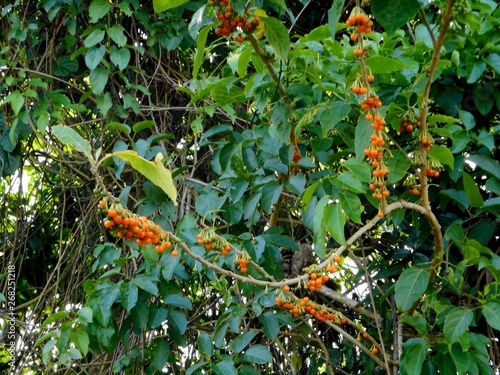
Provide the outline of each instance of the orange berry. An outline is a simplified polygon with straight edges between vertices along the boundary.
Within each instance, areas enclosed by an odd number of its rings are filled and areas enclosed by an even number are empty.
[[[381,218],[384,216],[384,213],[381,211],[379,211],[377,215],[380,219]]]
[[[361,342],[361,337],[358,336],[356,339],[357,342]]]
[[[350,40],[352,41],[356,41],[358,38],[358,34],[354,33],[350,35]]]
[[[277,306],[281,306],[282,304],[282,298],[280,297],[276,297],[276,300],[275,301]]]
[[[311,275],[310,273],[310,278],[313,280],[317,279],[318,275],[316,273],[312,273]]]
[[[115,208],[110,208],[107,213],[108,217],[113,218],[118,215],[118,213]]]
[[[371,113],[367,113],[365,117],[367,121],[372,121],[373,119],[373,115]]]
[[[339,256],[335,256],[334,258],[334,262],[339,263],[340,263],[341,259],[341,257]]]
[[[369,336],[367,332],[364,332],[363,334],[363,338],[367,339]]]
[[[367,78],[369,82],[373,82],[375,79],[375,78],[373,74],[369,74]]]
[[[378,350],[375,346],[371,351],[373,355],[374,355],[378,354]]]
[[[107,205],[106,201],[102,200],[100,200],[98,204],[101,208],[105,208]]]
[[[177,257],[179,253],[177,253],[179,252],[175,249],[171,251],[171,255],[175,257]]]
[[[282,290],[287,293],[290,291],[290,286],[286,285],[284,286],[283,286]]]
[[[114,224],[115,224],[113,220],[106,220],[104,223],[104,227],[108,229],[114,226]]]

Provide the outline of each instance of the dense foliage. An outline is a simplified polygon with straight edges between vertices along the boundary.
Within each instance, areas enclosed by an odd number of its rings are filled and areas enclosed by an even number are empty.
[[[4,1],[1,8],[0,71],[0,194],[1,323],[0,371],[31,374],[319,374],[495,374],[500,370],[500,171],[498,146],[500,130],[500,10],[494,0],[366,0],[360,1],[210,0],[206,3],[185,0],[123,1],[89,0]]]

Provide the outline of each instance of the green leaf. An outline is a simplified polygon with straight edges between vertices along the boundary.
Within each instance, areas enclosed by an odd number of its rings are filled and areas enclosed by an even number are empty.
[[[100,18],[104,17],[109,11],[111,9],[111,5],[108,1],[104,0],[93,0],[89,7],[89,11],[90,23],[94,23],[98,22]]]
[[[371,5],[371,9],[375,18],[384,28],[387,33],[391,36],[402,26],[416,15],[421,5],[417,0],[372,0]]]
[[[268,214],[272,213],[273,205],[276,204],[283,190],[283,186],[276,181],[272,180],[265,184],[262,189],[261,201],[263,210]]]
[[[362,183],[356,177],[352,172],[348,171],[343,171],[338,177],[334,177],[330,178],[331,183],[336,186],[349,190],[355,193],[364,194],[365,190]]]
[[[91,153],[91,146],[89,142],[79,135],[76,131],[69,127],[62,125],[57,125],[52,127],[52,130],[54,134],[63,144],[68,145],[72,145],[78,151],[83,153],[89,160],[93,160]]]
[[[21,93],[21,92],[17,90],[10,93],[5,99],[5,103],[10,102],[14,113],[17,115],[20,111],[22,108],[24,104],[24,97]]]
[[[127,42],[127,38],[124,33],[124,29],[122,26],[114,24],[111,28],[107,29],[107,33],[110,38],[118,45],[123,46],[125,46]]]
[[[225,360],[224,360],[212,365],[212,369],[215,374],[218,375],[238,375],[238,372],[234,366],[232,362],[229,362]]]
[[[170,9],[178,7],[182,5],[187,2],[189,1],[187,0],[153,0],[153,6],[154,10],[156,13],[160,13]]]
[[[120,301],[122,306],[129,312],[136,304],[138,299],[138,287],[132,283],[128,282],[125,282],[120,285]]]
[[[141,329],[145,328],[147,325],[148,320],[149,316],[149,308],[147,304],[143,302],[136,304],[136,305],[131,311],[132,318],[137,327]]]
[[[314,209],[313,226],[313,233],[314,249],[316,254],[320,259],[324,259],[326,255],[326,245],[325,241],[326,231],[326,227],[324,217],[324,211],[326,206],[329,202],[329,197],[325,194],[319,201]]]
[[[366,59],[367,66],[371,69],[372,74],[385,74],[405,69],[407,66],[400,61],[384,56],[379,55],[375,55]]]
[[[422,335],[424,335],[428,333],[427,323],[424,318],[420,317],[416,317],[405,315],[401,320],[401,322],[409,325],[413,327]]]
[[[156,122],[152,120],[146,120],[142,121],[135,123],[132,128],[135,134],[145,129],[151,128],[152,127],[156,125]]]
[[[159,152],[153,161],[149,161],[138,155],[136,151],[127,150],[125,151],[119,151],[106,155],[104,159],[112,157],[118,157],[118,158],[129,162],[133,168],[145,176],[149,180],[164,191],[169,197],[173,201],[174,205],[177,205],[177,192],[172,177],[171,172],[167,169],[166,169],[161,161],[163,157]]]
[[[61,311],[57,312],[48,316],[44,321],[40,327],[41,328],[42,328],[61,319],[65,319],[69,317],[69,313],[65,311]]]
[[[257,334],[257,332],[253,331],[249,331],[243,333],[238,336],[230,343],[230,347],[235,353],[239,353],[245,349],[250,343]]]
[[[155,305],[153,303],[150,307],[148,321],[148,326],[153,329],[154,329],[161,326],[165,321],[167,317],[168,313],[168,311],[164,308],[159,308]]]
[[[196,371],[206,365],[209,362],[204,361],[202,362],[200,362],[188,368],[185,375],[193,375],[195,372]]]
[[[91,308],[87,307],[82,307],[77,313],[77,314],[79,317],[78,322],[86,324],[91,323],[93,318],[93,313]]]
[[[200,30],[197,39],[197,48],[195,56],[193,63],[193,67],[192,76],[196,79],[200,68],[202,64],[205,53],[205,47],[208,33],[211,29],[211,26],[206,26]]]
[[[274,312],[268,311],[268,312],[258,316],[259,321],[263,324],[263,329],[264,333],[270,340],[274,340],[276,338],[279,333],[280,327],[280,325],[276,316]]]
[[[331,203],[324,209],[324,224],[326,229],[334,239],[336,241],[343,246],[346,243],[344,231],[345,224],[346,222],[345,217],[342,211],[342,207],[340,203],[337,204]]]
[[[170,323],[179,333],[183,335],[186,331],[188,322],[184,313],[178,310],[174,310],[169,313],[168,319]]]
[[[361,213],[363,212],[363,207],[360,198],[355,194],[349,191],[345,191],[344,193],[340,194],[339,199],[343,209],[347,217],[348,217],[355,222],[362,225]]]
[[[104,38],[105,33],[103,30],[97,29],[95,30],[94,30],[85,38],[84,42],[84,46],[88,48],[92,47],[101,42]]]
[[[465,333],[472,322],[474,316],[473,312],[461,306],[458,306],[448,313],[445,320],[443,329],[447,343],[451,345],[458,341],[459,337]]]
[[[332,7],[329,10],[327,14],[328,14],[328,24],[331,37],[333,38],[335,37],[337,25],[341,15],[344,6],[345,0],[342,0],[338,1],[333,1]]]
[[[254,364],[261,364],[268,363],[272,362],[273,357],[269,349],[262,345],[258,344],[250,347],[245,353],[242,357],[242,359]]]
[[[173,306],[181,308],[192,309],[192,304],[190,300],[186,297],[181,294],[170,294],[164,298],[164,303],[167,305]]]
[[[467,160],[475,164],[482,169],[488,172],[498,179],[500,179],[500,164],[496,161],[487,156],[483,155],[472,155],[467,158]]]
[[[468,55],[466,59],[466,73],[467,83],[470,84],[475,83],[482,75],[486,68],[486,64],[484,60],[480,59],[479,60],[476,56],[472,56]]]
[[[86,331],[85,331],[81,329],[76,329],[78,330],[72,330],[69,335],[69,337],[71,341],[80,352],[85,356],[87,355],[89,347],[89,337]]]
[[[107,92],[103,95],[100,95],[96,96],[96,101],[98,109],[102,112],[102,116],[106,117],[108,112],[111,108],[113,104],[111,96],[109,92]]]
[[[482,305],[482,312],[488,324],[494,329],[500,331],[500,301],[496,300],[489,300]]]
[[[153,347],[152,352],[151,366],[156,370],[161,371],[165,365],[168,359],[169,349],[168,339],[163,337],[159,337],[154,339],[151,345],[149,345]]]
[[[198,337],[197,340],[198,351],[200,352],[201,356],[206,356],[211,357],[213,354],[214,350],[214,346],[212,338],[209,334],[201,332]],[[240,337],[239,335],[237,339]]]
[[[290,108],[284,101],[278,101],[274,107],[271,117],[271,125],[269,131],[269,133],[272,138],[283,142],[288,140],[290,136],[291,126],[289,119],[291,112]]]
[[[128,65],[130,60],[131,55],[129,49],[125,48],[118,48],[115,46],[111,46],[110,53],[110,59],[113,64],[118,67],[120,71],[124,70]]]
[[[415,301],[419,300],[425,291],[429,280],[429,272],[426,270],[413,267],[403,271],[395,285],[395,299],[397,306],[400,310],[405,311],[409,309]]]
[[[130,283],[132,283],[138,287],[153,295],[159,294],[158,293],[158,288],[156,284],[158,280],[155,276],[143,274],[139,274],[134,278],[130,280]]]
[[[88,68],[88,69],[92,70],[96,68],[99,64],[104,56],[105,52],[105,46],[102,46],[98,48],[94,46],[89,49],[85,55],[85,63]]]
[[[92,92],[97,95],[102,93],[107,83],[109,76],[109,71],[106,69],[100,67],[96,67],[91,73],[89,77],[90,84],[92,89]]]
[[[413,338],[405,342],[403,346],[404,347],[400,362],[402,373],[406,373],[409,375],[420,375],[422,372],[422,366],[427,355],[430,346],[421,338]]]
[[[180,261],[179,256],[175,257],[173,256],[169,253],[165,254],[161,257],[161,269],[162,275],[165,280],[171,280],[175,271],[176,266],[178,265]]]
[[[411,164],[409,159],[407,155],[404,151],[398,150],[392,151],[392,157],[388,156],[385,160],[387,168],[389,172],[387,179],[388,183],[392,184],[401,180],[406,174]]]
[[[453,155],[449,149],[445,146],[435,146],[430,149],[430,151],[426,153],[429,158],[434,159],[438,161],[442,164],[444,165],[448,165],[452,171],[454,168],[454,159]]]
[[[110,122],[106,124],[106,129],[112,132],[116,132],[120,131],[126,134],[130,134],[131,130],[129,126],[126,124],[121,123],[117,122]]]
[[[337,101],[327,106],[320,116],[320,121],[322,129],[322,134],[325,138],[333,128],[350,112],[351,108],[350,106],[341,101]]]
[[[459,375],[465,375],[469,369],[470,364],[469,351],[464,351],[459,343],[454,343],[450,349],[450,354],[454,362]]]
[[[94,316],[101,326],[106,327],[108,326],[111,316],[111,310],[103,307],[98,298],[92,298],[88,303],[89,307],[91,307],[93,312]]]
[[[264,23],[264,28],[265,34],[278,57],[285,63],[287,62],[288,54],[290,50],[290,41],[289,34],[287,29],[281,21],[275,18],[271,17],[263,17],[260,22]]]
[[[371,181],[372,176],[370,167],[364,160],[357,158],[350,158],[344,162],[344,166],[351,171],[356,178],[361,181],[367,183]]]
[[[463,183],[465,192],[471,206],[476,208],[484,206],[484,201],[478,186],[474,180],[470,175],[463,171]]]

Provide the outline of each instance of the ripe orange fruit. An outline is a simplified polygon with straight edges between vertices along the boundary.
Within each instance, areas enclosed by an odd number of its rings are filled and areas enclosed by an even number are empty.
[[[282,290],[285,292],[289,292],[290,290],[290,286],[286,285],[284,286],[283,286]]]
[[[171,255],[175,257],[177,257],[179,253],[178,252],[178,251],[174,249],[174,250],[171,251]]]

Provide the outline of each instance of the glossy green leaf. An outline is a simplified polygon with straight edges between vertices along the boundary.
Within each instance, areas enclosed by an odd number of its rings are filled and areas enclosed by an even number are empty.
[[[453,309],[450,313],[448,313],[445,320],[443,329],[445,336],[446,341],[451,345],[457,341],[461,335],[463,335],[467,330],[472,322],[473,318],[473,312],[462,306],[458,306]]]
[[[160,13],[170,9],[172,9],[180,6],[189,1],[187,0],[153,0],[153,7],[156,13]]]
[[[72,330],[69,335],[71,341],[80,352],[85,356],[87,355],[89,347],[89,337],[87,332],[82,329],[75,329],[77,330]]]
[[[106,124],[106,129],[110,131],[115,132],[120,131],[126,134],[130,134],[131,130],[129,126],[126,124],[121,123],[117,122],[110,122]]]
[[[283,186],[277,182],[273,180],[264,185],[262,189],[261,201],[263,210],[269,214],[272,212],[274,206],[277,202],[283,190]]]
[[[355,194],[350,191],[344,191],[339,197],[340,202],[345,213],[348,218],[359,224],[362,224],[361,214],[363,211],[363,206],[359,197]]]
[[[271,17],[264,17],[260,19],[264,26],[264,30],[268,40],[275,52],[282,61],[285,62],[288,60],[288,54],[290,50],[290,41],[289,34],[287,29],[281,21],[275,18]]]
[[[91,73],[89,77],[90,84],[92,89],[93,94],[101,94],[103,91],[108,81],[109,77],[109,71],[106,69],[100,67],[96,67]]]
[[[421,335],[424,335],[428,333],[427,323],[424,318],[420,317],[409,316],[405,315],[401,320],[401,322],[409,325],[415,328]]]
[[[253,331],[248,331],[250,332],[245,332],[236,337],[230,344],[230,346],[233,352],[238,353],[239,353],[245,349],[250,343],[257,334],[257,332]]]
[[[371,5],[371,9],[375,18],[384,28],[384,29],[391,37],[398,29],[415,16],[421,6],[417,0],[372,0]]]
[[[478,186],[472,177],[468,174],[464,172],[463,175],[463,183],[465,192],[471,206],[476,208],[483,206],[484,202],[483,198],[481,194]]]
[[[69,127],[62,125],[57,125],[52,127],[52,130],[55,136],[64,144],[68,145],[72,145],[78,151],[83,153],[89,160],[93,160],[91,153],[92,150],[89,142],[81,136],[73,129]]]
[[[270,339],[273,340],[277,337],[278,334],[280,329],[280,325],[276,316],[274,312],[269,311],[257,317],[259,320],[263,325],[264,334]]]
[[[201,355],[211,357],[213,354],[214,350],[214,346],[212,338],[209,334],[205,333],[201,332],[203,333],[200,333],[197,339],[197,343],[198,349]]]
[[[500,331],[500,301],[496,300],[487,300],[487,302],[482,305],[482,312],[488,323],[493,329]]]
[[[364,160],[357,158],[350,158],[344,162],[344,166],[359,180],[366,183],[370,182],[372,176],[370,166]]]
[[[166,305],[175,306],[175,307],[188,309],[192,309],[192,304],[190,300],[186,297],[181,294],[168,294],[164,299],[165,306]]]
[[[426,270],[413,267],[403,271],[396,283],[395,288],[395,300],[398,308],[402,311],[408,310],[414,302],[420,299],[426,290],[429,279],[429,272]]]
[[[404,343],[403,348],[403,353],[400,360],[401,371],[410,375],[420,375],[422,370],[422,366],[427,356],[428,351],[430,347],[429,344],[420,338],[412,338]]]
[[[148,326],[153,329],[160,327],[166,320],[168,315],[167,309],[163,308],[159,308],[155,305],[151,303],[149,310],[148,322]]]
[[[353,192],[361,194],[365,192],[363,185],[359,180],[359,179],[355,177],[353,173],[349,171],[344,171],[337,177],[331,178],[330,180],[332,184]]]
[[[188,368],[186,372],[186,375],[192,375],[198,370],[204,367],[204,366],[209,363],[205,361],[201,361],[203,362],[198,362],[198,363]]]
[[[467,56],[466,63],[466,72],[467,84],[471,84],[477,81],[482,75],[486,68],[486,64],[483,60],[479,59],[474,56]]]
[[[337,101],[328,105],[325,109],[320,116],[320,121],[322,129],[322,133],[323,137],[327,137],[330,131],[350,112],[351,108],[350,106],[341,101]]]
[[[286,143],[290,136],[291,126],[289,119],[291,112],[289,105],[281,101],[274,106],[273,111],[271,117],[271,125],[269,131],[270,136],[274,139],[283,142],[284,140]]]
[[[335,241],[342,245],[346,243],[344,229],[346,221],[344,214],[342,211],[342,207],[340,203],[331,203],[324,209],[324,224],[327,231],[328,231]]]
[[[450,354],[454,362],[459,375],[465,375],[469,369],[470,365],[469,351],[463,349],[459,343],[454,343],[450,348]]]
[[[406,68],[405,64],[398,60],[383,56],[379,55],[375,55],[365,60],[367,65],[373,74],[385,74],[394,72],[402,70]]]
[[[225,360],[223,360],[212,365],[212,369],[214,374],[219,375],[238,375],[238,372],[234,366],[233,363]]]
[[[174,205],[177,205],[177,192],[172,177],[171,172],[165,168],[162,162],[163,157],[159,152],[153,161],[149,161],[138,155],[136,151],[127,150],[125,151],[119,151],[106,155],[104,158],[115,157],[129,162],[133,168],[142,174],[153,183],[164,191],[167,195],[173,201]]]
[[[331,37],[333,38],[335,37],[337,25],[342,14],[342,11],[344,7],[345,0],[342,0],[338,1],[333,1],[332,6],[329,10],[328,13],[328,25]]]
[[[325,240],[326,232],[326,227],[324,217],[324,211],[329,201],[329,197],[325,195],[319,200],[314,209],[313,226],[313,233],[314,249],[316,254],[320,259],[324,259],[326,255],[326,244]]]
[[[120,285],[120,301],[122,306],[129,312],[136,304],[138,299],[138,287],[132,283],[128,282],[125,282]]]
[[[152,275],[140,274],[130,280],[130,283],[132,283],[138,287],[153,295],[159,294],[158,293],[158,289],[157,285],[158,279]]]
[[[58,312],[57,312],[48,316],[43,322],[40,328],[42,328],[61,319],[65,319],[69,317],[69,313],[65,311],[60,311]]]
[[[115,24],[106,30],[108,35],[117,45],[124,46],[127,42],[127,38],[124,33],[124,31],[125,31],[123,27]]]
[[[447,147],[443,146],[433,146],[429,152],[427,152],[428,157],[434,159],[438,161],[442,164],[444,165],[448,165],[453,171],[454,167],[454,159],[453,155],[449,149]]]
[[[152,120],[143,120],[145,121],[136,122],[138,123],[134,124],[132,128],[135,133],[137,133],[143,130],[148,129],[156,125],[156,122]]]
[[[155,370],[161,371],[164,367],[168,360],[169,348],[168,339],[164,337],[155,338],[151,344],[152,350],[152,354],[151,365]]]
[[[188,323],[186,317],[184,313],[178,310],[174,310],[170,312],[168,316],[168,320],[173,327],[181,334],[184,334],[187,328]]]
[[[272,362],[273,357],[269,349],[262,345],[258,344],[252,346],[246,351],[242,357],[242,359],[251,363],[257,364],[261,364],[268,363]]]
[[[125,48],[118,48],[115,46],[111,46],[110,51],[110,59],[113,64],[118,67],[121,72],[123,70],[128,66],[131,56],[129,49]]]
[[[95,23],[97,22],[108,13],[111,8],[111,4],[108,1],[104,0],[93,0],[89,7],[89,13],[90,21],[91,23]]]
[[[105,52],[105,46],[102,46],[98,48],[94,46],[90,48],[87,52],[85,56],[85,63],[88,68],[88,69],[93,70],[98,66],[104,56]]]
[[[99,29],[95,29],[85,38],[84,42],[84,46],[88,48],[92,47],[101,42],[104,38],[105,33],[104,31]]]
[[[476,155],[471,155],[466,159],[475,164],[480,168],[488,172],[498,179],[500,180],[500,164],[495,160],[485,155],[474,154]]]
[[[211,26],[206,26],[200,30],[197,39],[197,48],[193,64],[193,68],[192,72],[193,78],[197,78],[199,70],[200,70],[203,60],[205,56],[205,49],[208,32],[211,30]]]

